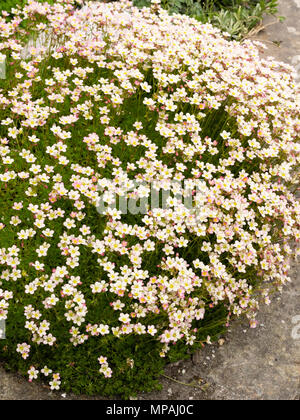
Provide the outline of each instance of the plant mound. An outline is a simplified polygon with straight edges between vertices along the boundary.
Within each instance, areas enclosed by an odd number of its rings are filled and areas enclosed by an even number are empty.
[[[151,9],[138,9],[124,1],[110,4],[92,3],[78,10],[71,0],[60,0],[52,6],[31,1],[21,10],[0,18],[0,49],[2,62],[6,61],[5,78],[0,80],[0,280],[0,323],[6,327],[6,339],[0,339],[0,356],[10,368],[29,375],[29,379],[46,379],[51,388],[78,392],[128,396],[138,391],[153,389],[165,363],[188,356],[189,352],[219,337],[232,318],[245,314],[254,328],[260,302],[270,303],[270,296],[289,282],[289,261],[295,253],[293,243],[299,239],[300,208],[295,196],[295,177],[299,156],[299,119],[293,70],[285,64],[259,58],[257,46],[249,41],[242,43],[229,41],[216,29],[186,16],[170,15],[153,2]]]

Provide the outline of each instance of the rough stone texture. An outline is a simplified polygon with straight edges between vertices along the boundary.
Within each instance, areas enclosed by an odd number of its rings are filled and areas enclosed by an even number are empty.
[[[268,49],[264,54],[271,56],[280,61],[286,62],[293,65],[298,71],[298,81],[300,77],[300,0],[279,0],[279,15],[283,16],[287,19],[282,23],[277,23],[273,24],[275,18],[271,17],[267,17],[264,22],[265,30],[253,38],[263,42],[267,45]]]
[[[270,306],[263,306],[259,315],[260,326],[256,329],[249,329],[247,324],[240,321],[234,322],[225,338],[224,345],[215,344],[206,348],[190,360],[176,363],[167,367],[161,381],[163,387],[162,391],[139,395],[137,399],[176,400],[184,399],[205,400],[226,400],[235,399],[252,400],[256,399],[265,400],[300,400],[300,278],[299,265],[294,264],[291,274],[293,283],[283,292],[282,296],[276,296]],[[294,65],[300,73],[300,0],[280,0],[280,14],[286,16],[285,22],[267,26],[265,30],[253,38],[267,43],[268,49],[263,54]],[[31,384],[14,374],[6,373],[0,367],[0,400],[8,399],[12,400],[87,399],[83,396],[79,398],[74,396],[50,392],[49,389],[38,384]],[[269,24],[273,18],[266,18],[265,25]],[[100,395],[91,399],[103,399]]]

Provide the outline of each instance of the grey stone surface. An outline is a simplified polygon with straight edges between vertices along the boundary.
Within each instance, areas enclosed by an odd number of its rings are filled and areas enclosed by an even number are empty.
[[[163,387],[162,391],[138,395],[138,399],[143,400],[153,399],[160,400],[176,399],[195,400],[228,400],[233,399],[252,400],[256,399],[265,400],[300,400],[300,274],[299,265],[294,264],[291,275],[293,282],[286,288],[281,296],[276,296],[271,305],[262,307],[259,316],[260,326],[256,329],[249,329],[246,323],[239,321],[233,323],[222,345],[218,344],[208,346],[191,360],[177,363],[167,367],[161,381]],[[280,14],[286,16],[285,22],[270,25],[254,38],[266,43],[268,50],[263,54],[294,65],[300,71],[300,0],[279,0]],[[6,373],[0,367],[0,400],[19,400],[78,399],[74,396],[50,392],[47,388],[35,383],[31,384],[14,374]],[[271,17],[265,20],[266,25],[273,21]],[[100,395],[91,399],[102,399]],[[87,399],[83,396],[79,399]]]
[[[279,15],[286,17],[283,23],[276,22],[275,17],[267,17],[264,22],[265,29],[253,38],[265,43],[268,48],[264,53],[265,56],[271,56],[280,61],[286,62],[294,66],[298,71],[298,80],[300,76],[300,0],[279,0]]]

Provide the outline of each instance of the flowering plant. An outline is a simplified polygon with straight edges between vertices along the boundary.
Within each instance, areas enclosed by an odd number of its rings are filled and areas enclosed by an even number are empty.
[[[77,392],[130,395],[138,390],[151,390],[166,360],[173,360],[215,338],[233,317],[245,314],[254,328],[260,301],[270,304],[270,296],[290,281],[288,274],[290,258],[297,253],[292,244],[299,239],[300,208],[294,194],[299,156],[299,108],[293,68],[269,59],[260,59],[256,43],[229,41],[216,29],[183,15],[169,16],[154,0],[151,9],[139,10],[126,1],[109,4],[91,2],[78,11],[73,0],[60,0],[51,5],[30,0],[27,5],[14,15],[0,18],[0,52],[7,60],[6,79],[0,81],[0,156],[1,160],[0,181],[1,210],[0,229],[0,319],[6,320],[6,340],[0,340],[0,355],[11,366],[28,373],[30,379],[49,377],[51,389],[63,388]]]

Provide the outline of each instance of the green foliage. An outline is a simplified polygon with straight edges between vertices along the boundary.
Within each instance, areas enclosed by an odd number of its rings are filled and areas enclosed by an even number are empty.
[[[272,0],[268,2],[264,0],[257,2],[249,2],[247,7],[242,4],[238,4],[231,9],[222,9],[211,16],[210,22],[224,31],[230,34],[232,38],[239,39],[245,36],[260,23],[264,14],[268,14],[275,15],[277,12],[277,0]]]
[[[272,15],[276,15],[278,10],[278,0],[162,0],[162,6],[172,14],[186,14],[204,23],[210,23],[216,26],[225,32],[229,33],[233,39],[241,39],[246,35],[262,21],[263,16],[267,14]],[[151,0],[134,0],[134,4],[138,7],[150,6]]]
[[[208,336],[215,342],[226,330],[225,325],[228,319],[228,312],[223,304],[211,308],[207,307],[205,319],[193,322],[193,327],[198,329],[197,339],[193,345],[187,346],[183,340],[172,346],[168,354],[164,357],[159,356],[164,346],[157,339],[146,336],[131,335],[118,338],[111,335],[101,339],[95,337],[76,347],[71,344],[68,331],[70,327],[64,316],[64,304],[59,304],[49,320],[54,326],[53,331],[58,343],[51,347],[32,344],[32,356],[29,362],[38,369],[42,369],[45,365],[54,372],[60,372],[62,379],[61,388],[67,392],[90,395],[115,396],[126,399],[140,392],[149,392],[160,388],[159,378],[166,364],[187,358],[198,348],[202,348]],[[28,363],[16,353],[17,344],[30,341],[31,334],[24,329],[25,320],[23,306],[31,304],[31,298],[24,294],[23,287],[12,283],[11,288],[19,298],[12,303],[6,324],[6,341],[0,340],[0,361],[7,370],[16,371],[28,379]],[[102,299],[95,299],[90,290],[90,286],[101,274],[96,259],[82,253],[82,271],[80,275],[85,281],[82,290],[91,303],[91,311],[87,321],[94,324],[100,321],[117,322],[115,310],[107,309],[108,302],[114,299],[113,294],[103,295]],[[150,129],[146,109],[141,102],[143,98],[132,97],[123,108],[128,111],[115,122],[128,131],[137,118]],[[31,200],[25,198],[23,185],[16,183],[9,192],[0,188],[0,197],[4,211],[1,220],[8,225],[12,214],[11,207],[14,200],[22,200],[27,206]],[[97,360],[100,354],[109,355],[110,365],[113,369],[113,379],[108,379],[99,374],[99,364]],[[86,220],[92,226],[94,235],[101,231],[103,227],[93,206],[88,206]],[[70,151],[70,159],[75,160],[80,155],[82,164],[95,165],[90,156],[78,145],[74,144]],[[39,68],[44,80],[52,78],[52,68],[58,62],[51,57]],[[0,247],[12,246],[15,242],[13,231],[1,231]],[[29,266],[30,262],[35,256],[35,244],[33,243],[24,250],[24,267]],[[56,252],[51,249],[47,257],[47,265],[52,266],[63,264]],[[128,154],[116,147],[116,154],[129,162],[135,162],[141,155]],[[35,151],[41,165],[47,163],[44,147],[37,146]],[[82,138],[91,126],[82,120],[81,131],[76,130],[76,135]],[[47,145],[50,141],[41,126],[35,133],[42,136],[43,144]],[[149,254],[148,266],[156,266],[157,253]],[[28,272],[23,271],[25,283],[31,281],[33,273],[29,268]],[[22,146],[16,143],[16,148],[30,146],[25,135],[21,140]],[[65,100],[60,109],[61,115],[65,115],[69,103]],[[48,191],[39,191],[38,202],[48,197]],[[53,222],[53,228],[58,236],[62,233],[61,226]],[[149,322],[158,325],[166,320],[158,318],[153,320],[150,315]],[[12,79],[16,69],[8,68],[8,79]],[[0,80],[0,88],[8,89],[7,80]],[[95,129],[100,136],[104,135],[102,127],[98,125]],[[96,73],[91,81],[92,86],[99,78],[100,74]],[[60,204],[65,211],[70,211],[66,201]],[[61,64],[63,69],[71,68],[69,63],[65,61]],[[41,94],[41,89],[32,91],[37,99]],[[1,118],[8,118],[12,114],[2,111]],[[0,124],[0,138],[7,133]],[[139,215],[132,216],[128,214],[128,224],[131,216],[136,223]],[[112,71],[106,74],[102,71],[101,76],[113,77]],[[47,295],[40,292],[39,297],[41,302]],[[68,184],[71,173],[62,180]],[[28,211],[23,215],[29,218],[32,215]],[[193,253],[197,253],[197,244],[194,244]],[[155,137],[154,125],[152,120],[153,130],[152,136]],[[45,385],[50,382],[44,377]],[[134,365],[129,364],[133,358]],[[87,63],[82,61],[82,67]],[[221,118],[221,127],[224,122]],[[6,7],[10,9],[7,1]],[[47,101],[47,96],[42,97]],[[101,114],[97,114],[99,120]],[[145,153],[141,150],[137,153]]]
[[[162,346],[157,340],[142,336],[129,336],[122,339],[110,336],[105,340],[100,340],[96,337],[77,347],[72,346],[67,340],[66,332],[63,328],[65,322],[61,321],[61,330],[57,329],[56,334],[60,342],[65,342],[65,346],[43,347],[35,345],[32,350],[31,364],[41,370],[47,360],[47,366],[55,372],[59,371],[63,379],[62,387],[65,391],[77,394],[115,396],[125,399],[135,395],[139,392],[148,392],[161,388],[159,378],[166,364],[185,359],[198,348],[202,347],[200,341],[189,347],[187,352],[187,347],[185,343],[179,342],[172,347],[166,358],[160,358],[159,353]],[[8,370],[17,371],[27,377],[28,364],[17,355],[15,351],[17,344],[28,340],[29,335],[25,331],[23,327],[24,321],[24,316],[20,310],[20,306],[16,304],[7,322],[7,336],[10,340],[5,340],[5,346],[0,341],[0,360]],[[211,334],[212,341],[218,339],[225,330],[226,310],[221,306],[216,309],[204,320],[198,323],[203,326],[199,328],[199,338],[205,340],[208,334]],[[98,354],[109,354],[110,365],[114,368],[113,378],[109,380],[100,375],[97,360]],[[134,366],[130,365],[130,359],[134,359]]]

